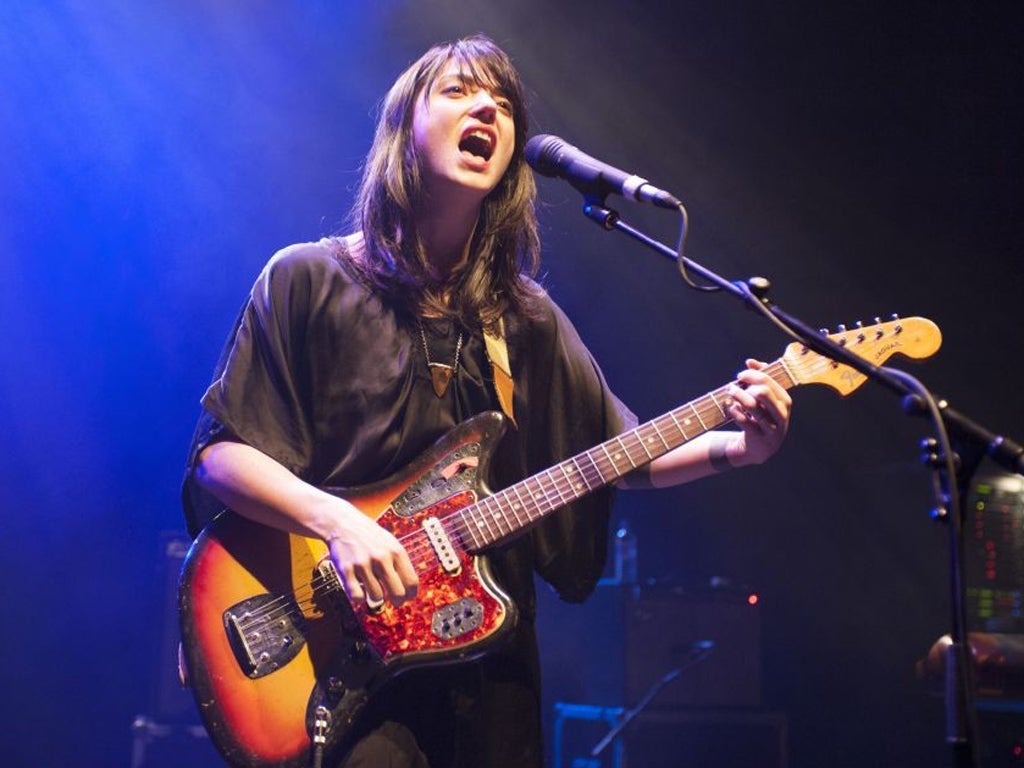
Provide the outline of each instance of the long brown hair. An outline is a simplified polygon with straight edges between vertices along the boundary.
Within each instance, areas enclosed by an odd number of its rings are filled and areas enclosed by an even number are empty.
[[[540,249],[534,205],[536,194],[535,179],[523,156],[528,124],[522,81],[510,58],[491,39],[479,35],[432,47],[396,80],[383,102],[374,140],[365,162],[361,184],[352,213],[352,224],[362,229],[364,252],[352,262],[362,279],[414,312],[451,317],[470,329],[480,324],[492,330],[506,308],[529,316],[536,289],[522,274],[536,275]],[[512,102],[515,145],[510,165],[494,190],[484,200],[470,247],[470,258],[441,283],[433,279],[424,246],[416,231],[414,213],[424,193],[420,164],[412,138],[412,121],[417,98],[424,98],[448,62],[456,60],[464,77],[478,86],[499,91]]]

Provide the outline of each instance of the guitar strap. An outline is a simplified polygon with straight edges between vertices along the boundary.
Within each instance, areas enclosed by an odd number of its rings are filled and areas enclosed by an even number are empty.
[[[514,384],[506,340],[504,322],[503,318],[499,318],[496,335],[484,330],[484,339],[487,356],[492,368],[495,389],[500,406],[513,425],[517,427],[513,410],[513,396]]]

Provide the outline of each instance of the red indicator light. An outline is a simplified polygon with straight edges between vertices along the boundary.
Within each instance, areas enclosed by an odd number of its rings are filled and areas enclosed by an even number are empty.
[[[748,596],[747,601],[749,605],[753,606],[758,604],[759,600],[759,596],[753,593]]]

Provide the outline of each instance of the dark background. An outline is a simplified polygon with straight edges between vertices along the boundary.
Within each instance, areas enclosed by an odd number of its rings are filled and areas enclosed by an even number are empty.
[[[10,2],[0,12],[0,305],[3,516],[0,555],[4,616],[0,748],[8,765],[104,767],[129,763],[131,718],[151,706],[161,619],[160,534],[181,527],[177,485],[201,393],[231,321],[257,271],[278,247],[341,230],[370,136],[376,102],[399,72],[432,42],[482,30],[508,49],[531,87],[535,132],[552,133],[671,190],[690,207],[690,255],[729,277],[768,276],[779,304],[818,327],[894,313],[931,317],[944,331],[943,350],[913,371],[954,405],[991,429],[1024,439],[1019,389],[1021,342],[1022,27],[1016,3],[823,3],[399,2],[156,2]],[[948,627],[945,533],[927,520],[931,487],[915,448],[927,425],[904,416],[895,397],[871,385],[844,401],[821,387],[798,390],[790,440],[771,464],[672,491],[622,495],[617,512],[638,530],[641,575],[694,584],[719,575],[760,593],[764,703],[789,717],[791,765],[931,766],[945,762],[940,700],[925,695],[913,664]],[[543,180],[541,190],[547,285],[575,321],[617,392],[645,419],[724,383],[750,354],[774,360],[787,341],[729,297],[686,292],[671,263],[616,234],[604,234],[580,215],[578,194],[562,182]],[[570,657],[580,634],[550,611],[543,621],[546,659]],[[623,215],[667,242],[675,242],[675,218],[622,203]],[[596,627],[586,640],[599,648],[606,635]]]

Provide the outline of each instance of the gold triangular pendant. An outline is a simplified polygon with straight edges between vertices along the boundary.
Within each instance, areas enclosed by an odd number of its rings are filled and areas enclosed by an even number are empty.
[[[454,370],[453,366],[441,363],[430,362],[428,364],[434,391],[438,398],[444,397],[453,374]]]

